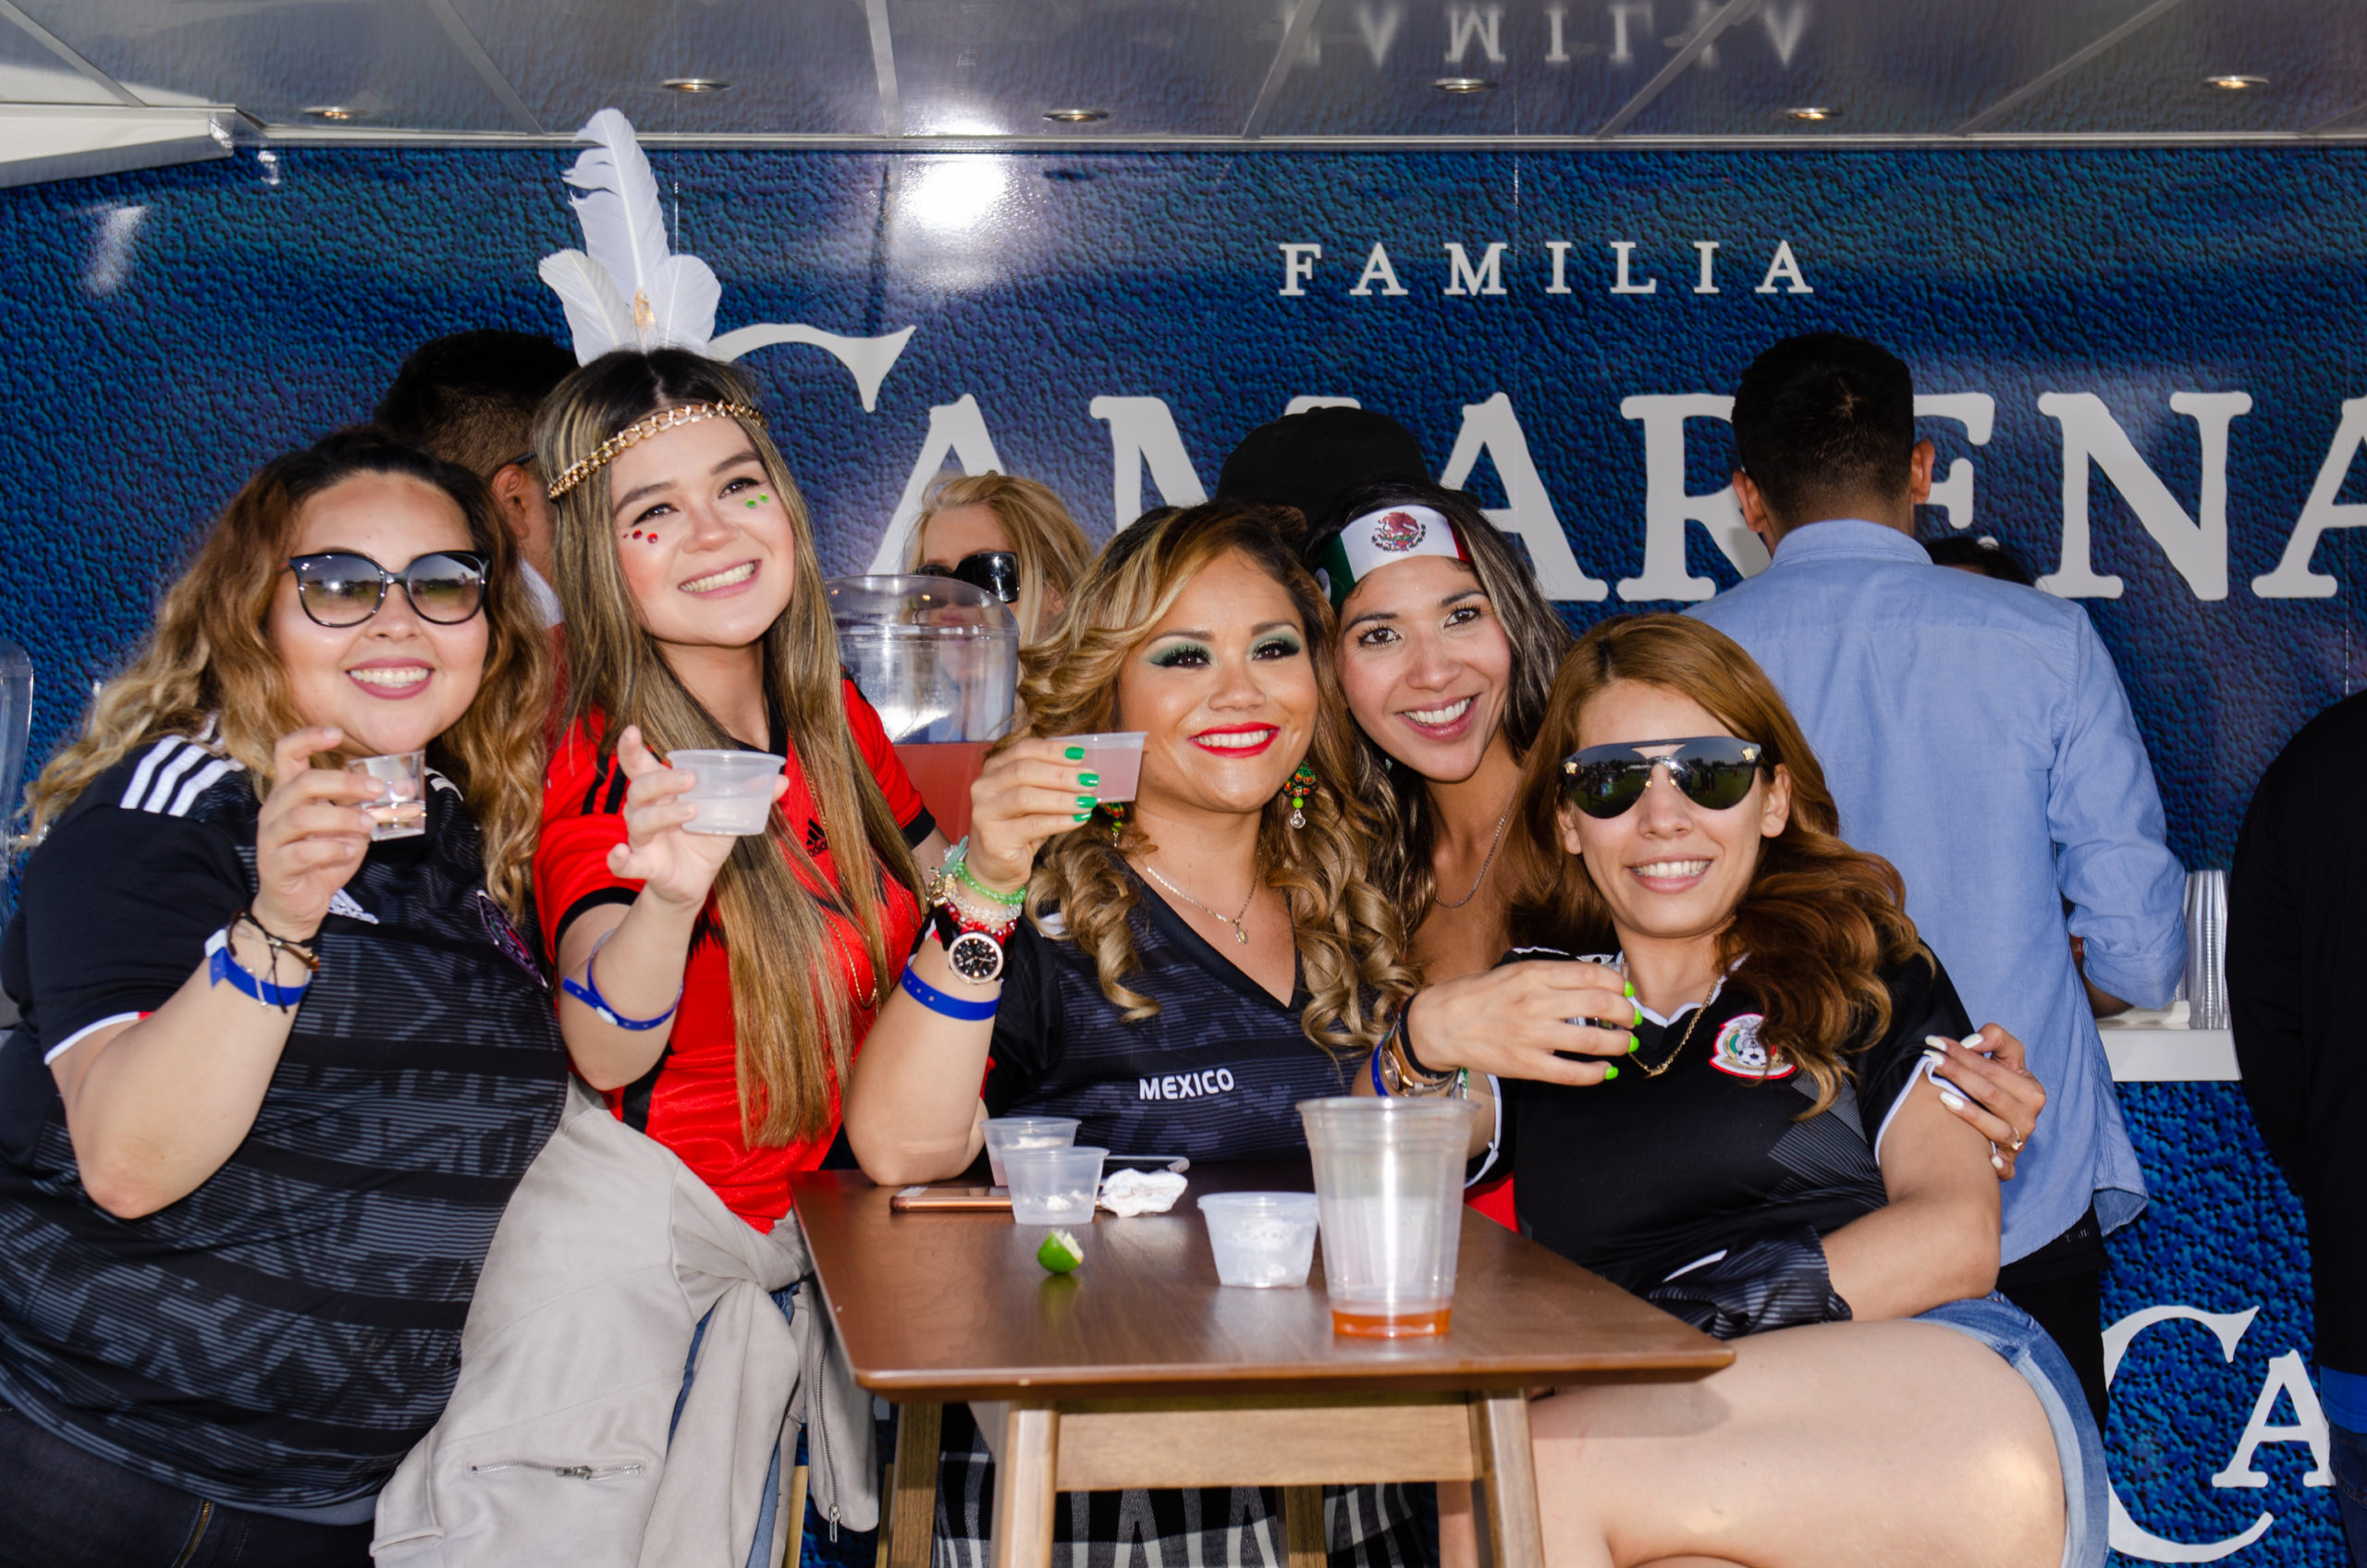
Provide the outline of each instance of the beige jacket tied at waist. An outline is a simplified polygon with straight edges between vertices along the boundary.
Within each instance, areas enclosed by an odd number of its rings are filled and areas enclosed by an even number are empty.
[[[402,1462],[379,1498],[373,1553],[382,1568],[742,1568],[756,1524],[770,1459],[786,1418],[808,1427],[811,1494],[821,1513],[854,1529],[877,1526],[877,1473],[869,1397],[855,1386],[816,1289],[807,1284],[789,1322],[768,1295],[812,1272],[799,1228],[788,1220],[765,1236],[738,1218],[671,1150],[620,1123],[583,1084],[573,1084],[560,1126],[531,1167],[501,1219],[465,1324],[458,1384],[442,1419]],[[669,1442],[668,1433],[694,1329],[711,1311],[696,1373]],[[772,1549],[777,1562],[791,1525],[783,1498]]]

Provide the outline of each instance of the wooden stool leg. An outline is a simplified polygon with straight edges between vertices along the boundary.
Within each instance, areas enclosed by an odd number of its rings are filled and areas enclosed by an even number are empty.
[[[1474,1500],[1476,1520],[1483,1526],[1482,1560],[1487,1568],[1542,1568],[1544,1554],[1527,1399],[1523,1392],[1478,1395],[1471,1403],[1472,1444],[1481,1483]]]
[[[1326,1568],[1327,1548],[1323,1516],[1323,1488],[1319,1486],[1292,1486],[1283,1488],[1285,1538],[1287,1547],[1287,1568]]]
[[[809,1466],[794,1465],[788,1497],[784,1505],[788,1510],[789,1525],[782,1560],[783,1568],[796,1568],[802,1559],[803,1523],[809,1483]]]
[[[994,1527],[994,1568],[1049,1568],[1052,1557],[1059,1417],[1054,1411],[1013,1404],[1010,1412],[998,1464]]]
[[[941,1404],[914,1403],[901,1405],[891,1494],[887,1508],[887,1568],[928,1568],[933,1542],[938,1476],[942,1414]]]

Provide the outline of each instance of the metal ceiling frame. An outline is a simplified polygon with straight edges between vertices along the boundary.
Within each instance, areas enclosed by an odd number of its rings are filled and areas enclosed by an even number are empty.
[[[1245,122],[1240,139],[1249,141],[1261,139],[1263,126],[1284,90],[1290,71],[1303,54],[1323,0],[1296,0],[1258,94]]]
[[[882,136],[896,139],[903,134],[900,88],[893,53],[892,36],[886,0],[865,0],[865,8],[880,103]]]
[[[2105,53],[2180,5],[2183,0],[2153,0],[2153,3],[1955,128],[1955,134],[1970,136]]]
[[[111,75],[95,65],[15,5],[12,0],[0,0],[0,17],[7,19],[79,74],[107,93],[124,107],[146,109],[149,105]]]
[[[449,40],[508,113],[528,134],[548,134],[548,130],[532,111],[487,52],[450,0],[423,0]]]
[[[1671,59],[1648,82],[1594,132],[1595,139],[1613,138],[1691,67],[1730,26],[1759,9],[1762,0],[1729,0],[1720,10],[1700,23]]]

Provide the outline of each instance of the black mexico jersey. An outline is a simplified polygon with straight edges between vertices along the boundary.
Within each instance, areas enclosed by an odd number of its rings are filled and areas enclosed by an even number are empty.
[[[1011,939],[983,1097],[991,1114],[1067,1115],[1082,1121],[1075,1142],[1125,1155],[1169,1155],[1219,1160],[1285,1157],[1305,1151],[1305,1134],[1295,1107],[1299,1101],[1350,1093],[1354,1063],[1338,1064],[1307,1038],[1300,1024],[1308,998],[1302,986],[1286,1006],[1222,956],[1137,878],[1137,907],[1130,919],[1140,966],[1125,978],[1129,987],[1160,1003],[1159,1015],[1129,1023],[1100,991],[1092,958],[1073,942],[1042,935],[1024,919]]]
[[[144,1476],[234,1504],[302,1509],[369,1495],[439,1415],[456,1376],[460,1333],[484,1257],[509,1194],[558,1121],[567,1068],[550,1002],[529,951],[482,888],[479,834],[456,789],[437,778],[424,836],[374,844],[317,933],[322,969],[302,1000],[251,1131],[225,1165],[186,1198],[137,1220],[113,1218],[83,1195],[55,1083],[43,1062],[96,1026],[157,1009],[201,966],[204,940],[251,898],[258,801],[247,774],[199,744],[172,738],[144,747],[88,786],[26,865],[20,906],[0,946],[0,976],[25,1018],[0,1051],[0,1398],[58,1437]]]
[[[1918,956],[1882,975],[1892,1000],[1892,1023],[1881,1038],[1848,1058],[1849,1081],[1836,1103],[1807,1121],[1799,1119],[1818,1092],[1809,1076],[1760,1044],[1760,1008],[1748,993],[1747,967],[1721,989],[1697,1022],[1691,1007],[1666,1022],[1648,1015],[1635,1029],[1641,1045],[1616,1079],[1588,1088],[1507,1079],[1503,1158],[1516,1170],[1516,1207],[1523,1233],[1632,1291],[1649,1290],[1675,1271],[1765,1234],[1805,1224],[1824,1234],[1886,1204],[1878,1158],[1883,1133],[1921,1072],[1926,1035],[1966,1036],[1971,1029],[1952,985],[1936,961]],[[1523,949],[1505,961],[1572,958],[1557,949]],[[1643,1071],[1668,1061],[1674,1060],[1659,1077]]]

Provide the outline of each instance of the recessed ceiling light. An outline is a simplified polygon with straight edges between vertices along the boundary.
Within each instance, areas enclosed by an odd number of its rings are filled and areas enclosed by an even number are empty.
[[[356,110],[341,105],[320,105],[302,108],[300,113],[307,116],[333,122],[345,122],[356,118]]]
[[[1493,80],[1471,77],[1446,77],[1434,80],[1431,85],[1437,91],[1453,94],[1473,94],[1485,92],[1494,90],[1498,84]]]
[[[2210,76],[2204,79],[2207,84],[2226,91],[2239,91],[2269,85],[2267,79],[2262,76],[2246,74],[2226,74]]]
[[[1841,110],[1828,106],[1800,106],[1779,111],[1777,117],[1802,123],[1821,123],[1841,118]]]
[[[1058,108],[1045,113],[1043,117],[1049,121],[1075,124],[1101,122],[1110,118],[1110,110],[1097,108]]]
[[[722,80],[693,77],[665,79],[662,84],[665,89],[680,93],[695,94],[719,92],[729,90],[730,83]]]

